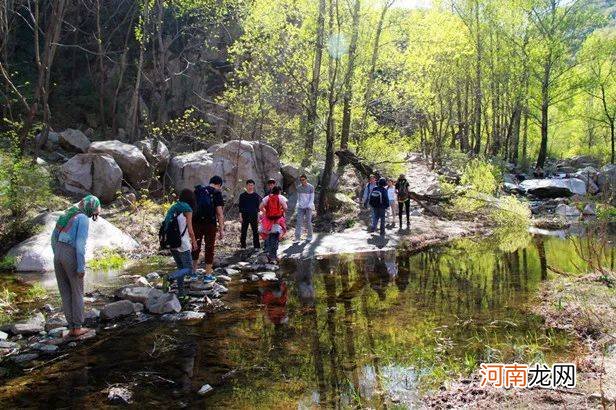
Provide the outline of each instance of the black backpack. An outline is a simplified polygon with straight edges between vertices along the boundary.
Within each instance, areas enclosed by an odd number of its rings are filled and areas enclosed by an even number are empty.
[[[206,187],[202,185],[197,185],[195,188],[196,206],[197,204],[196,211],[194,217],[197,221],[204,222],[211,222],[215,221],[215,212],[213,202],[212,194],[210,190]]]
[[[182,233],[180,231],[178,219],[179,214],[176,213],[171,220],[167,224],[164,219],[159,230],[159,239],[160,249],[172,249],[179,248],[182,243],[182,238],[186,232],[187,228],[187,224]]]
[[[375,187],[372,191],[369,198],[369,205],[375,208],[379,208],[384,207],[384,203],[382,189],[379,188],[381,187]]]

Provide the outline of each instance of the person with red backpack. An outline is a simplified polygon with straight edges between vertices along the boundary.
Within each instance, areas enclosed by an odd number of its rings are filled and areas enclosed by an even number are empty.
[[[279,186],[274,186],[270,194],[263,198],[260,206],[260,210],[262,214],[260,219],[261,223],[259,229],[261,236],[265,241],[265,251],[270,261],[277,261],[277,254],[279,242],[283,238],[286,231],[286,221],[284,215],[287,209],[287,200],[284,196],[280,195],[281,190]]]

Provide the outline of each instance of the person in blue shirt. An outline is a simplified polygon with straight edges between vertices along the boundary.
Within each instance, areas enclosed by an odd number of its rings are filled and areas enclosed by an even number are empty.
[[[79,337],[91,331],[90,329],[83,327],[84,317],[84,304],[83,297],[84,285],[86,245],[89,228],[89,219],[96,220],[100,212],[100,201],[96,196],[88,195],[78,203],[70,207],[59,218],[53,231],[51,242],[54,258],[54,268],[58,286],[61,297],[64,314],[70,330],[69,335],[73,337]]]
[[[380,234],[382,238],[385,234],[385,219],[386,211],[389,207],[388,193],[386,188],[387,184],[387,180],[384,178],[380,178],[377,187],[374,188],[370,194],[368,202],[372,209],[372,218],[370,232],[375,232],[379,221],[380,221]]]

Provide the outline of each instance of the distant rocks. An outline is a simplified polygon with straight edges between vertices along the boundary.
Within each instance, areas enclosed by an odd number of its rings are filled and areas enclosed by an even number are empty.
[[[87,136],[79,130],[69,128],[60,133],[59,134],[58,142],[61,147],[67,151],[72,152],[83,153],[87,152],[89,147],[91,143]]]
[[[89,147],[88,152],[93,153],[106,154],[112,156],[122,170],[124,178],[135,188],[140,188],[145,185],[150,175],[150,166],[146,158],[140,149],[133,145],[127,144],[117,140],[112,140],[108,141],[100,141],[92,143]]]
[[[574,195],[586,195],[586,184],[581,180],[576,178],[564,179],[553,179],[534,179],[522,181],[519,186],[528,194],[531,194],[539,198],[549,198],[568,197]]]
[[[78,154],[74,156],[64,164],[62,165],[59,178],[65,190],[82,195],[91,194],[98,196],[104,204],[112,201],[119,190],[120,192],[123,174],[122,171],[116,162],[111,156],[104,154]]]

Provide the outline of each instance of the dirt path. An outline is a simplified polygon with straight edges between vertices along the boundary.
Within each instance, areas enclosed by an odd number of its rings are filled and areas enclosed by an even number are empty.
[[[312,242],[292,243],[292,236],[282,243],[279,252],[281,257],[294,259],[348,253],[362,253],[396,249],[399,245],[414,251],[430,245],[446,242],[453,239],[478,233],[481,229],[480,225],[476,223],[463,221],[447,221],[424,215],[410,216],[410,229],[388,229],[384,239],[377,234],[372,234],[367,232],[367,213],[362,213],[363,219],[362,226],[353,228],[337,233],[322,233],[316,234]],[[422,194],[433,193],[438,187],[438,176],[430,170],[419,154],[410,153],[406,174],[413,191]]]

